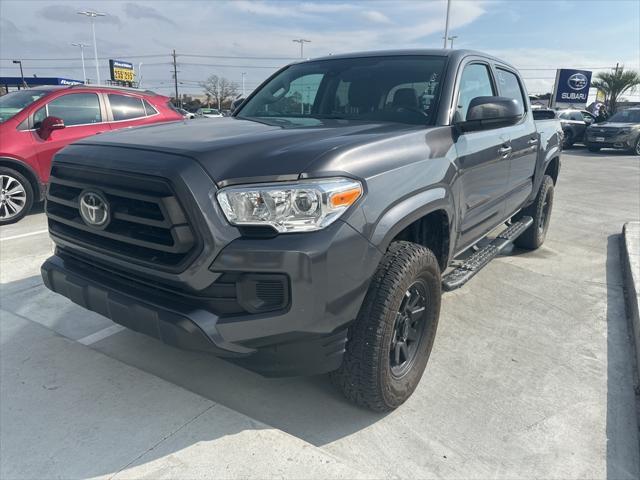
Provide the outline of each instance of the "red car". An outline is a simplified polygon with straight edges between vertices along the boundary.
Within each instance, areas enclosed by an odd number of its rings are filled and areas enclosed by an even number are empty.
[[[181,120],[183,116],[172,107],[169,98],[150,91],[113,87],[79,85],[68,87],[40,87],[16,91],[0,97],[0,225],[16,222],[26,215],[34,202],[43,199],[49,175],[52,157],[58,150],[79,139],[113,129],[163,122]]]

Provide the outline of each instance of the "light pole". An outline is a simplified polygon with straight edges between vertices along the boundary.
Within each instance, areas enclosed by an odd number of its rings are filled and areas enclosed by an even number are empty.
[[[12,63],[15,64],[19,64],[20,68],[21,80],[24,88],[27,88],[27,85],[25,81],[24,76],[22,62],[21,60],[13,60]]]
[[[140,62],[138,65],[138,70],[137,74],[138,78],[138,88],[141,88],[142,82],[142,72],[141,67],[142,69],[143,62]]]
[[[100,77],[98,59],[97,47],[96,43],[95,24],[95,18],[97,17],[106,16],[106,13],[104,13],[93,11],[82,11],[76,13],[84,15],[90,18],[92,30],[94,51],[94,56],[96,72],[97,84],[101,84]]]
[[[79,48],[81,52],[81,57],[83,76],[85,85],[87,82],[87,77],[85,67],[84,52],[84,48],[90,46],[89,44],[79,43],[71,43],[72,46],[80,47]]]
[[[448,36],[449,24],[450,12],[451,0],[447,0],[446,19],[445,23],[444,42],[443,48],[447,49],[447,42]]]
[[[243,72],[241,73],[242,77],[242,96],[244,99],[245,95],[245,80],[246,72]]]
[[[448,40],[450,40],[450,48],[453,49],[454,38],[455,39],[459,37],[457,35],[453,35],[448,37]]]
[[[303,57],[304,59],[303,50],[304,43],[311,43],[311,41],[306,39],[300,38],[301,39],[296,39],[292,40],[293,42],[301,44],[300,45],[300,56],[301,60]]]

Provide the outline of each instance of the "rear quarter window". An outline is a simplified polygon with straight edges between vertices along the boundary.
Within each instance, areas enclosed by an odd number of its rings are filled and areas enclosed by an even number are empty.
[[[118,94],[108,94],[108,97],[111,108],[114,121],[128,120],[146,117],[147,115],[142,99],[138,97]]]

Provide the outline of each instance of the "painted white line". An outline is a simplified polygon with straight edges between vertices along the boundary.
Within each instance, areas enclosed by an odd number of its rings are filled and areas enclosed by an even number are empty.
[[[98,342],[123,330],[125,330],[125,327],[116,324],[105,328],[85,337],[84,337],[76,341],[86,346],[88,346]]]
[[[17,235],[6,237],[0,237],[0,241],[6,241],[18,239],[40,234],[47,233],[48,233],[48,229],[43,229],[45,230],[40,230],[32,232]]]

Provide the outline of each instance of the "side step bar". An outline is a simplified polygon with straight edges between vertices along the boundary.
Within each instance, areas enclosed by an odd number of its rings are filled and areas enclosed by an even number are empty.
[[[524,217],[513,223],[496,237],[491,243],[477,251],[449,273],[444,276],[442,280],[442,287],[444,291],[451,291],[461,287],[467,282],[493,259],[506,247],[510,244],[533,224],[533,219],[530,217]]]

